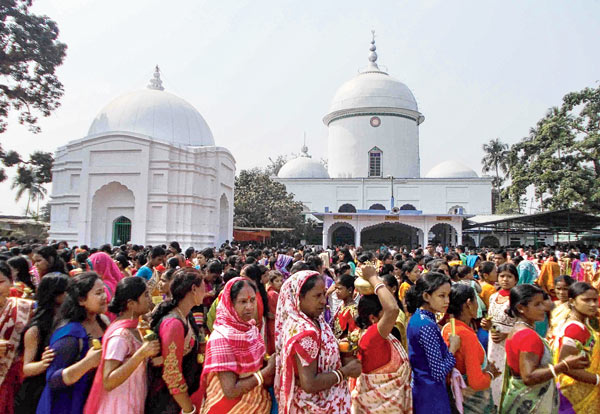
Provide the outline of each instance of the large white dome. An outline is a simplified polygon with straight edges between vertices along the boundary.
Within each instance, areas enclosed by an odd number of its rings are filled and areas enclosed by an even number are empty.
[[[308,150],[306,146],[303,146],[302,151],[302,155],[285,163],[279,171],[278,176],[280,178],[330,178],[326,169],[320,161],[313,159],[308,156]]]
[[[468,167],[460,162],[453,160],[447,160],[436,165],[426,174],[425,178],[477,178],[478,176],[476,172],[472,169]]]
[[[214,138],[208,125],[200,113],[190,104],[183,99],[163,90],[159,75],[157,70],[148,88],[128,93],[116,98],[102,109],[95,118],[90,127],[87,135],[96,135],[117,132],[129,132],[145,135],[157,140],[177,145],[192,146],[214,146]]]

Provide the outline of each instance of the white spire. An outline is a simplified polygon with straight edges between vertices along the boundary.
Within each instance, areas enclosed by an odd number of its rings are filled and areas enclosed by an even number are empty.
[[[375,39],[375,30],[371,30],[372,34],[372,36],[371,45],[369,49],[370,51],[368,58],[369,62],[369,69],[379,70],[379,68],[376,62],[378,57],[376,52]]]
[[[308,153],[308,148],[306,145],[306,132],[304,132],[304,138],[303,145],[301,148],[301,157],[305,157],[310,158],[310,156]]]
[[[160,77],[160,70],[158,65],[156,65],[153,77],[150,81],[149,86],[148,84],[148,89],[157,90],[163,91],[164,89],[161,78]]]

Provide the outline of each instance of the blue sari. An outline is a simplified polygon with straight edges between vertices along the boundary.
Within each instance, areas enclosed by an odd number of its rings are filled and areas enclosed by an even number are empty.
[[[71,322],[56,330],[52,336],[49,345],[55,351],[55,357],[46,372],[46,383],[37,407],[36,414],[81,414],[83,410],[94,376],[94,371],[88,372],[75,383],[69,386],[65,385],[62,379],[62,371],[85,357],[89,349],[89,338],[82,324],[78,322]]]

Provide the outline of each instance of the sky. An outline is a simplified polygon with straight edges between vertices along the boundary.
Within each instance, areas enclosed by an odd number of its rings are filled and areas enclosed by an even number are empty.
[[[426,120],[420,126],[421,175],[443,160],[456,159],[481,173],[482,145],[497,136],[509,145],[522,139],[551,106],[558,106],[566,93],[600,84],[600,55],[598,51],[600,4],[599,0],[511,0],[502,2],[425,0],[361,1],[224,0],[220,1],[184,0],[175,3],[155,0],[35,0],[33,12],[50,16],[60,26],[60,40],[68,45],[66,60],[56,73],[66,89],[60,109],[40,121],[41,134],[32,134],[11,115],[8,130],[0,136],[2,146],[25,155],[37,150],[54,152],[58,147],[85,136],[95,115],[116,96],[147,86],[155,65],[160,65],[164,88],[193,104],[209,124],[217,145],[227,147],[237,160],[237,170],[268,165],[268,158],[299,152],[305,133],[310,155],[317,158],[327,158],[327,129],[322,120],[337,89],[366,66],[372,30],[376,31],[378,64],[411,89]],[[10,185],[15,170],[8,170],[10,179],[0,184],[0,214],[23,214],[26,200],[16,203]]]

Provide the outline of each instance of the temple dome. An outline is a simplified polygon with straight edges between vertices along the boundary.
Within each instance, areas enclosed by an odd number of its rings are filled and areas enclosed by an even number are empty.
[[[425,178],[477,178],[478,176],[476,172],[472,169],[468,167],[460,162],[453,160],[447,160],[436,165],[426,174]]]
[[[210,128],[202,116],[193,106],[183,99],[170,93],[164,91],[157,66],[154,76],[147,89],[134,91],[123,95],[115,99],[103,108],[94,119],[88,131],[88,136],[119,132],[141,134],[157,140],[176,145],[191,146],[214,146],[215,142]]]
[[[326,169],[320,161],[313,159],[308,156],[308,150],[306,146],[302,146],[302,155],[289,161],[282,166],[278,174],[278,178],[330,178]]]

